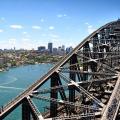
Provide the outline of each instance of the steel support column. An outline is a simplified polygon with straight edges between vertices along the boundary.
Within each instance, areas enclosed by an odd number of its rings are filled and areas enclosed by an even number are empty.
[[[87,41],[83,47],[83,55],[87,57],[89,57],[89,51],[90,53],[89,49],[90,51],[89,45],[89,41],[88,43]],[[89,59],[87,59],[83,57],[83,61],[84,65],[83,63],[83,71],[88,71],[88,63],[84,63],[84,62],[85,62]],[[88,74],[83,74],[83,79],[84,81],[88,79]]]
[[[22,104],[22,120],[30,120],[30,107],[26,99],[25,98]]]
[[[59,92],[62,99],[62,100],[67,101],[67,98],[65,94],[64,88],[61,88],[61,90]],[[65,105],[66,114],[68,115],[69,111],[69,110],[67,105]],[[60,79],[59,77],[58,82],[58,83],[61,87],[62,83]]]
[[[75,91],[74,86],[70,86],[69,89],[69,101],[71,102],[75,102]],[[75,54],[74,53],[70,60],[70,65],[78,63],[77,62],[77,55]],[[73,79],[71,80],[76,81],[76,73],[71,73],[70,71],[70,79]],[[70,66],[70,70],[77,70],[77,67],[75,66]],[[71,112],[74,111],[74,108],[70,107],[70,110]]]
[[[50,102],[50,117],[56,117],[57,115],[57,103],[56,102],[52,103],[54,102]],[[53,73],[53,75],[51,77],[51,87],[59,86],[58,85],[59,76],[57,72]],[[53,98],[57,99],[58,97],[58,92],[54,90],[51,90],[51,92],[50,97]]]
[[[98,45],[99,41],[98,38],[98,32],[93,38],[93,57],[94,59],[98,58],[98,54],[95,52],[98,52]]]

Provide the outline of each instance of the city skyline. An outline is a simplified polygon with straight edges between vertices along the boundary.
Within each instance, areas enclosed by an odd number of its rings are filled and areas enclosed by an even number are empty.
[[[94,0],[90,2],[87,0],[35,0],[37,1],[29,0],[1,0],[0,3],[0,49],[4,49],[6,48],[10,49],[16,47],[14,48],[21,49],[19,48],[28,49],[33,49],[31,48],[37,49],[37,47],[42,45],[47,47],[47,43],[52,42],[54,45],[56,47],[64,45],[67,46],[71,46],[75,47],[78,44],[86,37],[95,30],[106,23],[118,19],[120,16],[120,6],[119,8],[120,1],[118,0],[100,0],[102,1]],[[98,5],[99,3],[99,7],[98,9]]]
[[[48,44],[51,43],[52,43],[52,49],[54,48],[58,48],[56,49],[60,48],[63,49],[63,45],[65,50],[67,48],[68,48],[72,47],[73,49],[73,46],[72,45],[70,46],[66,46],[64,45],[62,44],[58,46],[55,46],[54,43],[51,42],[48,42],[47,45],[42,45],[42,44],[37,46],[36,49],[32,48],[29,50],[38,50],[39,47],[45,47],[46,50],[50,49],[48,48]],[[26,48],[22,48],[21,46],[21,48],[17,48],[14,46],[11,48],[6,49],[8,48],[1,49],[0,47],[0,50],[28,50]]]

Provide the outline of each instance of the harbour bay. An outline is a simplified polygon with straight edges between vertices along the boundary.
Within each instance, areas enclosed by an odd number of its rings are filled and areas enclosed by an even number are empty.
[[[54,65],[50,64],[37,64],[35,65],[30,65],[22,66],[14,68],[9,69],[9,71],[0,72],[0,107],[4,106],[4,105],[10,101],[15,97],[21,93],[23,91],[29,86],[37,80],[46,73],[47,73],[47,71]],[[21,117],[20,111],[21,113],[20,108],[21,106],[15,110],[16,111],[6,117],[5,120],[21,120],[20,115]]]

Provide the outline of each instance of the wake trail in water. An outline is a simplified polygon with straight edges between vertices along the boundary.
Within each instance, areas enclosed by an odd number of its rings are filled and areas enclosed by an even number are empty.
[[[24,90],[24,88],[11,87],[4,86],[0,86],[0,89],[7,89],[20,90]]]
[[[5,85],[13,83],[18,80],[18,79],[14,77],[15,78],[11,78],[14,79],[10,81],[5,83],[0,84],[1,85]]]

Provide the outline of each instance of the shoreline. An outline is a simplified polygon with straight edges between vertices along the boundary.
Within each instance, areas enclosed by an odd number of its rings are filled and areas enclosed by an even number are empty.
[[[40,63],[28,64],[24,64],[13,66],[8,67],[4,68],[0,68],[0,72],[9,71],[9,69],[14,68],[21,66],[31,65],[35,65],[39,64],[37,65],[42,64],[55,64],[57,62],[42,62]]]

